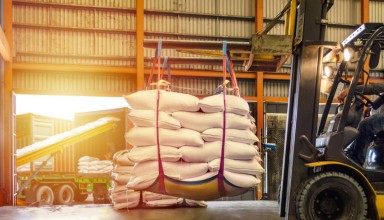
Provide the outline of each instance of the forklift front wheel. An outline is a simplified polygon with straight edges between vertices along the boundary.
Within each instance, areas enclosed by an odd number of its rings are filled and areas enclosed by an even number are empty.
[[[323,219],[366,219],[367,211],[367,199],[363,189],[358,182],[348,175],[340,172],[324,172],[312,177],[304,182],[299,189],[296,199],[296,211],[298,219],[312,220]]]

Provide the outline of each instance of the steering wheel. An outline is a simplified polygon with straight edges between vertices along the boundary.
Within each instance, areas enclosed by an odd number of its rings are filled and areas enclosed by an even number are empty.
[[[360,93],[355,93],[354,96],[356,101],[362,104],[367,107],[369,107],[373,106],[373,102],[366,96]]]

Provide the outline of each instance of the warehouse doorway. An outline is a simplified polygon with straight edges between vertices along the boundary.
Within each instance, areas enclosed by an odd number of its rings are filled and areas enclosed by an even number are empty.
[[[70,96],[16,94],[13,100],[13,109],[14,115],[13,132],[14,136],[13,143],[13,148],[15,152],[27,146],[35,145],[51,139],[66,133],[76,127],[81,126],[80,121],[84,124],[91,123],[98,120],[101,117],[105,117],[107,113],[113,116],[121,119],[129,107],[127,103],[123,97]],[[27,156],[34,161],[24,163],[25,158],[19,160],[15,158],[12,171],[14,178],[13,200],[20,205],[27,201],[30,204],[41,190],[43,196],[50,198],[54,196],[49,197],[50,192],[58,193],[57,186],[64,186],[61,191],[69,190],[76,197],[80,194],[67,185],[61,184],[64,180],[56,179],[61,183],[54,185],[44,184],[31,191],[36,192],[31,195],[23,193],[21,203],[19,199],[18,189],[24,185],[25,181],[22,181],[23,176],[28,177],[32,173],[53,173],[58,170],[68,173],[75,173],[73,169],[74,165],[64,159],[79,159],[74,157],[78,154],[77,148],[80,148],[84,151],[86,143],[80,142],[85,146],[78,147],[69,144],[58,153],[50,154],[37,159],[33,156]],[[95,142],[97,143],[106,142],[106,137],[112,137],[116,141],[115,135],[115,130],[124,130],[124,125],[119,124],[114,126],[114,132],[104,131],[101,133],[97,130],[88,132],[83,130],[78,136],[84,139],[83,135],[91,136],[96,139],[92,144],[92,151],[104,155],[105,151],[97,150]],[[66,204],[64,199],[60,204]],[[29,187],[34,184],[28,184]],[[73,199],[77,201],[78,197]],[[103,137],[99,136],[103,133]],[[43,167],[40,171],[40,166]]]

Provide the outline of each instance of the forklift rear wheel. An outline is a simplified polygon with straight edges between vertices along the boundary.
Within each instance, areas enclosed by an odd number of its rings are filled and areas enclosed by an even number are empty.
[[[36,191],[36,201],[37,201],[39,205],[52,205],[54,200],[54,194],[52,190],[49,186],[45,185],[42,185],[38,187]]]
[[[363,189],[358,182],[348,175],[340,172],[325,172],[312,177],[304,182],[298,192],[296,199],[296,211],[298,219],[312,220],[323,219],[366,219],[367,211],[367,199]]]
[[[74,191],[70,185],[64,184],[65,185],[60,185],[55,188],[54,191],[54,203],[60,205],[71,205],[74,199]]]

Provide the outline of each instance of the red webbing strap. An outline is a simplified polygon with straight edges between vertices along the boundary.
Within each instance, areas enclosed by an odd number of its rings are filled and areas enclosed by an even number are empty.
[[[236,77],[234,69],[232,60],[230,59],[228,59],[228,61],[230,69],[231,75],[230,73],[232,82],[234,92],[236,96],[240,97],[240,92],[238,86]]]
[[[149,90],[151,81],[152,81],[153,74],[157,58],[155,57],[154,56],[152,63],[152,65],[151,69],[150,74],[147,81],[146,90]]]
[[[221,153],[220,162],[220,166],[218,176],[218,184],[220,196],[226,196],[226,192],[224,184],[224,168],[225,150],[226,130],[226,84],[224,83],[223,86],[223,123],[222,142]],[[226,63],[226,55],[223,55],[223,83],[226,79],[226,67],[225,69]]]
[[[159,85],[158,83],[157,90],[157,96],[156,115],[156,138],[157,148],[158,166],[159,175],[158,180],[158,186],[161,193],[165,193],[164,175],[164,171],[162,162],[161,157],[160,143],[159,138],[159,111],[160,93]]]

